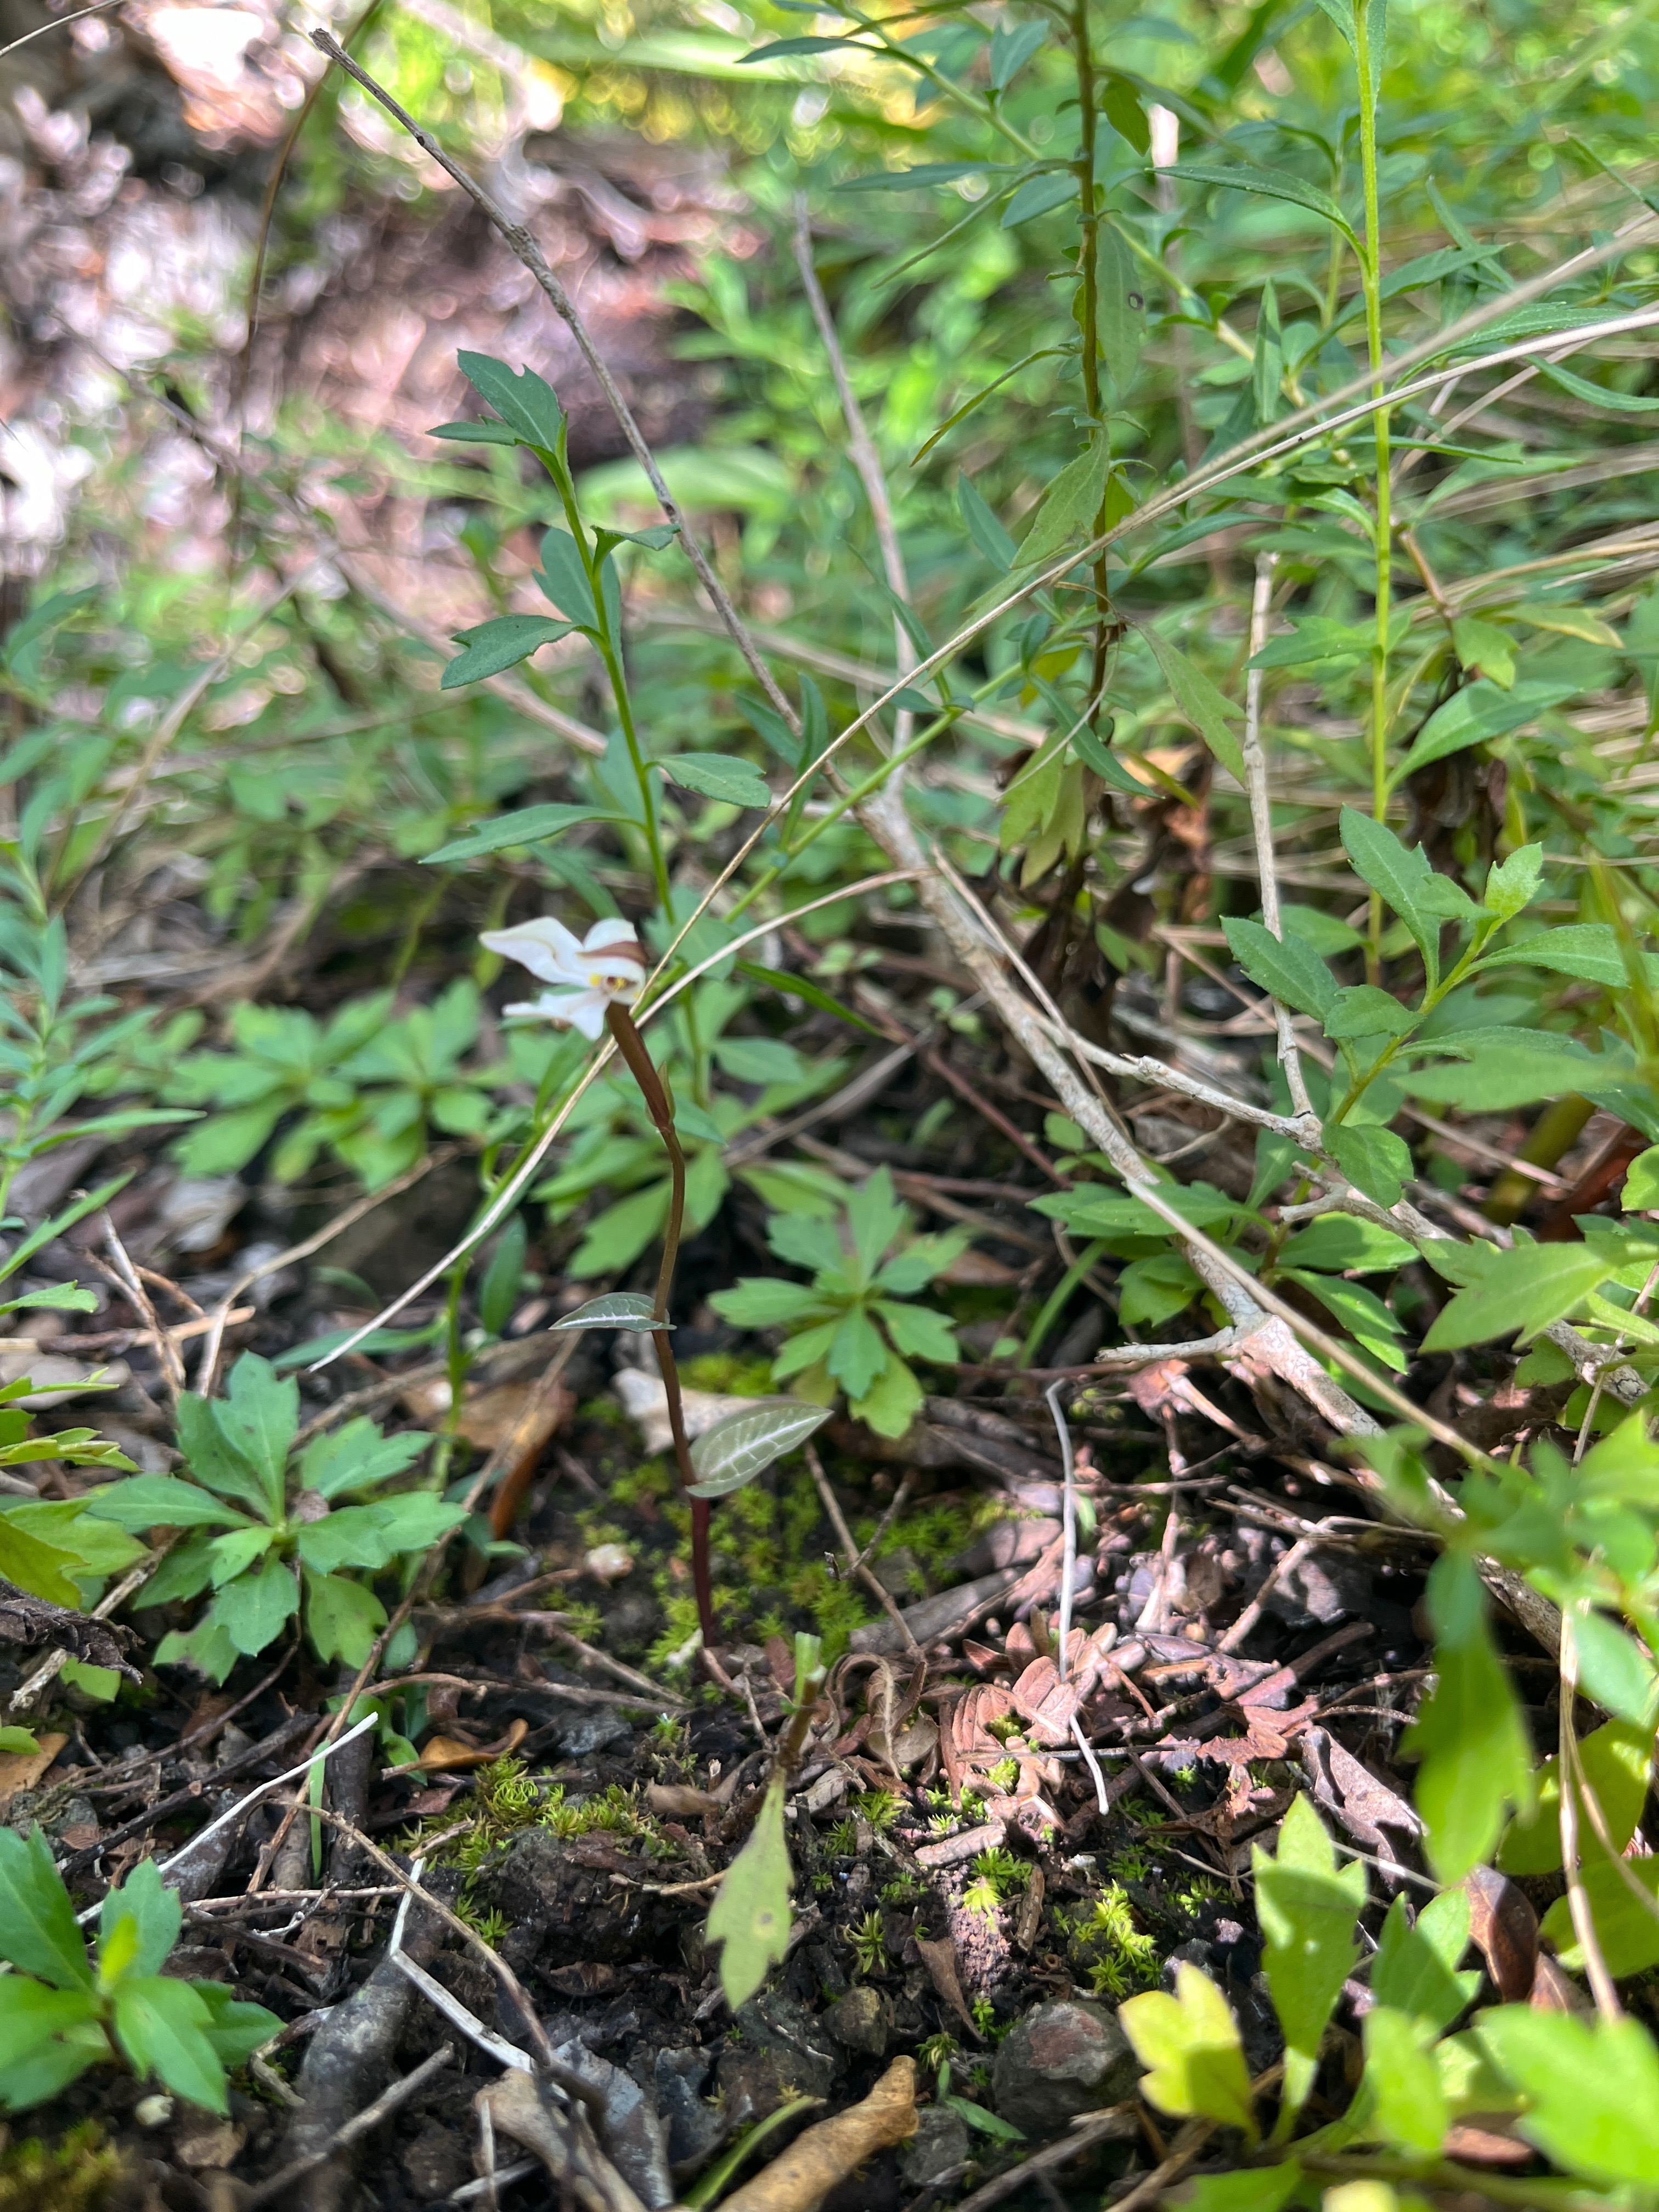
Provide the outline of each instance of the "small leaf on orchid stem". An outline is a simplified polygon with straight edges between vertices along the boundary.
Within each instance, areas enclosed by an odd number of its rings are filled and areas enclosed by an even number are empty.
[[[653,1299],[641,1292],[610,1292],[592,1299],[550,1325],[553,1331],[607,1328],[643,1331],[673,1328],[674,1323],[655,1320]]]
[[[708,1940],[721,1944],[720,1978],[728,2002],[734,2012],[760,1989],[770,1966],[784,1958],[789,1933],[791,1868],[784,1826],[783,1790],[781,1785],[769,1788],[750,1840],[728,1869],[707,1923]]]
[[[804,1443],[829,1418],[830,1409],[787,1396],[759,1400],[716,1422],[691,1444],[690,1456],[699,1480],[689,1493],[695,1498],[714,1498],[740,1488],[786,1453]]]

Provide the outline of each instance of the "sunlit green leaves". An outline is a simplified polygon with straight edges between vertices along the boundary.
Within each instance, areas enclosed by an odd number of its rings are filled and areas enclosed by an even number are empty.
[[[1533,1787],[1529,1745],[1513,1686],[1491,1638],[1479,1578],[1468,1559],[1448,1553],[1431,1570],[1427,1596],[1436,1632],[1434,1685],[1401,1748],[1420,1761],[1414,1801],[1428,1827],[1426,1844],[1431,1864],[1442,1881],[1455,1882],[1489,1856],[1510,1808],[1530,1806]]]
[[[1297,1796],[1280,1826],[1277,1851],[1271,1858],[1258,1846],[1252,1851],[1258,1914],[1266,1942],[1262,1966],[1286,2042],[1280,2136],[1311,2088],[1321,2040],[1339,1994],[1358,1955],[1354,1936],[1355,1920],[1366,1899],[1365,1869],[1356,1861],[1339,1868],[1328,1833],[1308,1798]]]
[[[1256,2130],[1249,2082],[1237,2026],[1220,1990],[1196,1967],[1184,1960],[1177,1963],[1176,1992],[1152,1991],[1132,1998],[1120,2007],[1119,2018],[1146,2071],[1140,2085],[1142,2094],[1161,2111],[1177,2117],[1209,2118],[1240,2129],[1253,2138]]]
[[[1484,1247],[1478,1280],[1456,1292],[1436,1319],[1424,1340],[1425,1351],[1449,1351],[1517,1334],[1528,1338],[1574,1311],[1584,1297],[1613,1276],[1628,1255],[1624,1246],[1598,1243],[1595,1244],[1516,1244],[1510,1249]]]
[[[1480,2043],[1500,2072],[1513,2081],[1528,2100],[1518,2130],[1568,2171],[1607,2185],[1631,2184],[1649,2189],[1659,2182],[1659,2139],[1650,2122],[1659,2106],[1659,2054],[1648,2031],[1635,2020],[1589,2023],[1573,2014],[1538,2012],[1522,2005],[1507,2005],[1484,2014],[1476,2031]]]

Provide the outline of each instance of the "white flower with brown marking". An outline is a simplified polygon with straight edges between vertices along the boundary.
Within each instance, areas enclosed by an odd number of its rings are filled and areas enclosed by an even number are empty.
[[[631,924],[619,918],[598,921],[580,940],[554,917],[545,916],[505,929],[483,933],[480,940],[487,949],[524,964],[539,981],[556,986],[532,1001],[506,1006],[507,1015],[539,1017],[576,1028],[588,1039],[597,1041],[605,1027],[607,1010],[611,1002],[630,1006],[643,983],[646,960]]]

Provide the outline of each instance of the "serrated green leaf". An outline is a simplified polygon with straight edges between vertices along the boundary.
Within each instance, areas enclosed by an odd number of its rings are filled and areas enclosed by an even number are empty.
[[[1528,1338],[1571,1313],[1583,1297],[1615,1273],[1631,1254],[1617,1243],[1599,1242],[1595,1244],[1518,1244],[1506,1250],[1495,1249],[1483,1261],[1480,1282],[1458,1291],[1437,1316],[1424,1340],[1424,1352],[1452,1351],[1519,1334]]]
[[[492,357],[462,349],[457,356],[459,366],[476,391],[520,438],[538,447],[554,452],[559,447],[566,418],[555,393],[541,377],[527,368],[516,375],[504,362]]]
[[[31,1829],[27,1838],[12,1828],[0,1827],[0,1954],[23,1972],[62,1990],[90,1990],[94,1978],[73,1908],[50,1849],[38,1826]]]
[[[573,631],[573,623],[529,614],[509,614],[453,635],[465,650],[446,665],[440,679],[441,690],[452,690],[505,672],[530,657],[544,645],[557,642]]]
[[[1277,938],[1260,922],[1237,917],[1223,917],[1223,926],[1231,953],[1248,975],[1286,1006],[1323,1020],[1339,1004],[1339,988],[1328,967],[1311,949],[1295,937]]]
[[[1277,1853],[1272,1858],[1257,1845],[1253,1851],[1258,1916],[1266,1941],[1262,1966],[1287,2046],[1279,2132],[1283,2135],[1311,2088],[1321,2040],[1343,1985],[1358,1956],[1354,1927],[1366,1899],[1365,1869],[1354,1861],[1339,1869],[1328,1836],[1308,1798],[1297,1796],[1281,1823]]]
[[[1193,662],[1148,623],[1140,630],[1160,667],[1179,713],[1198,732],[1212,755],[1242,787],[1248,782],[1241,745],[1229,724],[1241,712]]]

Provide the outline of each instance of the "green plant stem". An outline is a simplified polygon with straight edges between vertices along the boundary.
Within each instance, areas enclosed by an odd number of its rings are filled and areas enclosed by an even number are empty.
[[[654,1335],[678,1468],[688,1493],[697,1481],[685,1428],[682,1393],[669,1336],[669,1303],[683,1229],[685,1187],[685,1164],[669,1095],[629,1010],[616,1000],[607,1008],[607,1027],[636,1083],[670,1157],[671,1199],[653,1306]],[[690,1496],[692,1568],[701,1628],[706,1649],[716,1643],[709,1554],[710,1501]]]
[[[1088,1244],[1069,1267],[1044,1304],[1029,1331],[1020,1354],[1019,1364],[1023,1369],[1033,1365],[1037,1352],[1079,1283],[1107,1249],[1108,1240],[1097,1240]]]
[[[1373,815],[1380,822],[1386,818],[1388,799],[1388,652],[1392,578],[1392,546],[1389,410],[1379,405],[1373,418],[1376,488],[1375,602],[1376,635],[1372,649],[1370,738]],[[1382,326],[1382,256],[1374,81],[1370,36],[1368,0],[1355,0],[1353,12],[1365,241],[1360,265],[1373,398],[1380,399],[1385,387]],[[1370,903],[1368,976],[1375,983],[1380,975],[1382,909],[1380,896],[1373,891]]]
[[[1086,410],[1095,428],[1091,435],[1110,439],[1103,414],[1099,371],[1098,210],[1095,157],[1096,90],[1088,14],[1089,0],[1076,0],[1072,25],[1081,148],[1078,162],[1082,289],[1082,364]],[[1103,707],[1112,633],[1108,589],[1107,555],[1103,549],[1097,554],[1092,568],[1094,612],[1091,676],[1087,710],[1090,730],[1097,732]],[[1091,535],[1100,536],[1106,526],[1106,499],[1110,485],[1109,471]]]

